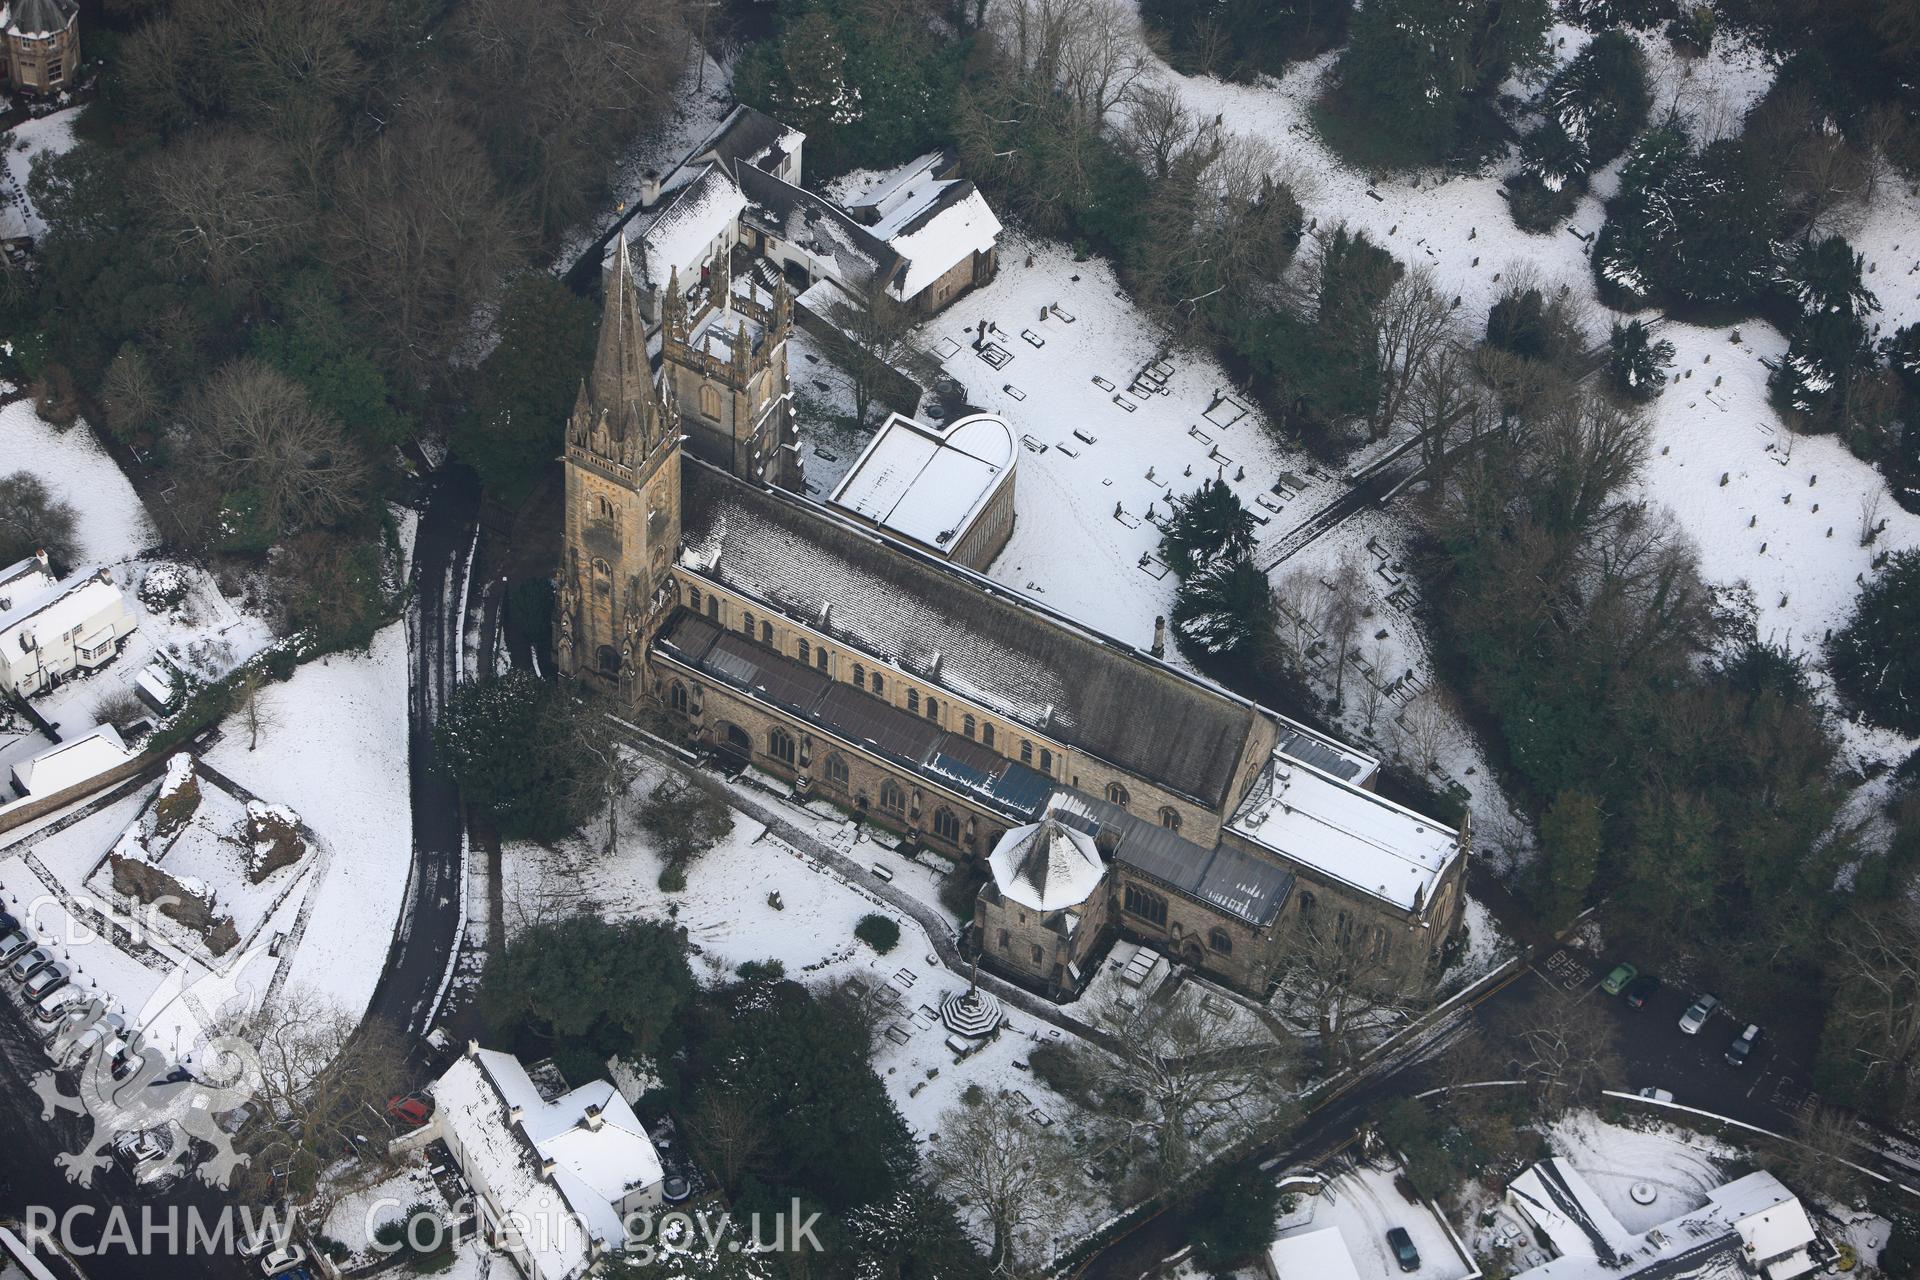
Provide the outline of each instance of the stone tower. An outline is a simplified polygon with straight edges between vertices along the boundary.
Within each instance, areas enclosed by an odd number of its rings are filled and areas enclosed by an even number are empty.
[[[792,301],[783,278],[771,288],[731,280],[729,249],[717,250],[700,286],[690,297],[682,292],[676,269],[669,282],[662,318],[662,383],[674,387],[689,451],[749,482],[804,492],[797,426],[793,416],[787,362],[787,342],[792,322]]]
[[[565,486],[564,550],[557,578],[554,655],[562,675],[579,677],[632,701],[642,693],[645,645],[667,597],[663,587],[678,546],[681,524],[678,416],[671,382],[656,396],[625,238],[617,236],[594,363],[580,390],[568,424],[564,456]]]

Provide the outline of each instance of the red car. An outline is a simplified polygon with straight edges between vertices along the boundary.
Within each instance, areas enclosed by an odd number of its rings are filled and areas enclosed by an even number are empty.
[[[396,1096],[390,1099],[386,1109],[389,1116],[411,1130],[426,1125],[432,1114],[432,1104],[428,1099],[418,1094]]]

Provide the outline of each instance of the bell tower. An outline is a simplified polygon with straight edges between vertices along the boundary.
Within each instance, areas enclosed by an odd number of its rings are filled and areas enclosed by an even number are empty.
[[[603,313],[593,367],[581,386],[567,428],[563,462],[565,475],[564,549],[556,580],[554,653],[561,675],[586,680],[631,702],[642,694],[645,645],[666,602],[665,583],[679,543],[681,520],[678,416],[671,383],[657,396],[647,353],[646,329],[640,314],[624,235],[616,236],[612,264],[605,281]]]

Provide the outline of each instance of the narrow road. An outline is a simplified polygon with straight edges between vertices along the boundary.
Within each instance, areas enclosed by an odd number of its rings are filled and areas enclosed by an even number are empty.
[[[409,1036],[423,1034],[437,1007],[448,964],[464,926],[460,905],[463,821],[458,790],[442,770],[433,731],[447,697],[460,678],[463,609],[467,574],[478,527],[480,488],[476,475],[462,465],[450,464],[435,474],[417,532],[414,560],[414,602],[409,618],[410,674],[409,718],[410,730],[409,765],[414,848],[405,903],[384,970],[366,1013],[369,1019],[380,1018]]]

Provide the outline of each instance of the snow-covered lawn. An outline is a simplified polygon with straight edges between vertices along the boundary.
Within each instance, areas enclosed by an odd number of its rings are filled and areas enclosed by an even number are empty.
[[[412,845],[408,765],[407,648],[404,625],[397,622],[378,632],[367,654],[336,655],[302,666],[289,681],[271,686],[260,695],[268,723],[252,751],[245,726],[230,722],[206,759],[244,787],[296,810],[326,848],[317,882],[296,926],[297,943],[286,980],[317,990],[354,1017],[366,1007],[385,961],[407,884]]]
[[[24,469],[38,477],[54,497],[71,505],[76,513],[77,561],[82,564],[119,563],[157,544],[159,537],[143,505],[117,464],[105,453],[83,421],[62,431],[39,418],[31,400],[17,400],[0,408],[0,475]]]
[[[62,154],[74,144],[73,126],[82,107],[75,107],[23,122],[0,136],[0,151],[4,151],[4,172],[0,174],[0,239],[21,236],[39,236],[45,232],[46,225],[28,200],[27,187],[32,159],[43,153]]]
[[[1437,1280],[1464,1280],[1476,1271],[1461,1255],[1451,1227],[1424,1204],[1409,1201],[1394,1185],[1398,1167],[1377,1169],[1361,1166],[1343,1171],[1330,1179],[1323,1194],[1297,1196],[1294,1210],[1281,1218],[1276,1239],[1286,1239],[1328,1228],[1337,1229],[1359,1276],[1386,1278],[1401,1272],[1385,1238],[1387,1230],[1400,1226],[1408,1232],[1420,1257],[1419,1275]]]
[[[1721,1165],[1738,1153],[1713,1139],[1666,1124],[1629,1127],[1608,1123],[1592,1112],[1582,1111],[1565,1116],[1547,1132],[1554,1153],[1563,1156],[1589,1183],[1606,1206],[1629,1232],[1640,1233],[1706,1204],[1706,1192],[1728,1180]],[[1653,1203],[1642,1206],[1632,1198],[1631,1189],[1641,1182],[1655,1190]]]
[[[318,1228],[320,1233],[347,1246],[351,1253],[338,1263],[345,1269],[356,1269],[385,1260],[388,1256],[373,1242],[373,1233],[388,1223],[402,1220],[409,1207],[420,1202],[440,1209],[446,1203],[421,1157],[386,1179],[339,1198]]]

